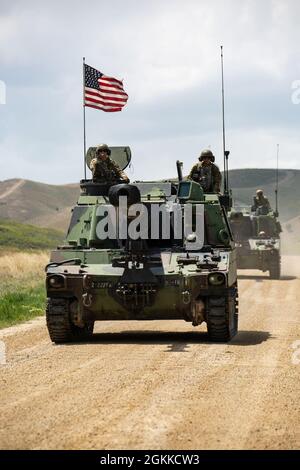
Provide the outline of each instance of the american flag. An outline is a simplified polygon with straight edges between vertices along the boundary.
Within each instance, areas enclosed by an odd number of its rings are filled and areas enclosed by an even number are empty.
[[[84,64],[85,77],[84,98],[84,105],[90,107],[102,110],[106,112],[110,112],[121,111],[128,99],[128,95],[124,92],[122,81],[116,79],[105,75],[88,65]]]

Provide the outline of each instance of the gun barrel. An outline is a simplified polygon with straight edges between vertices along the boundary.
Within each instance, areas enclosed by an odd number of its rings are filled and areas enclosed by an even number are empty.
[[[178,159],[176,163],[177,168],[178,180],[179,182],[183,180],[182,170],[183,162],[180,162]]]

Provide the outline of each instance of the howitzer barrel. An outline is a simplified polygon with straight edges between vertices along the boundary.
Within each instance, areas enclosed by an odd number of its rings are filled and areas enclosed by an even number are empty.
[[[178,160],[176,162],[177,169],[178,179],[179,182],[183,180],[182,169],[183,163]]]

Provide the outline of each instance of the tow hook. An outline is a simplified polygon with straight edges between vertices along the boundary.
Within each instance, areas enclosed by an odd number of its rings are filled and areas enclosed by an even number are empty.
[[[182,292],[182,300],[184,304],[189,304],[191,300],[191,295],[190,291],[186,290]]]
[[[92,295],[88,293],[86,293],[82,295],[82,300],[83,306],[88,308],[89,307],[91,306],[93,301],[92,299]]]

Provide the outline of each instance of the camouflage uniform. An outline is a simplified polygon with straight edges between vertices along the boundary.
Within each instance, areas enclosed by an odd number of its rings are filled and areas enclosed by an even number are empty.
[[[217,165],[211,162],[209,165],[203,165],[203,161],[199,161],[201,162],[195,164],[192,168],[188,177],[190,179],[200,183],[203,188],[204,192],[210,192],[221,193],[221,182],[222,178],[221,173]]]
[[[271,210],[271,207],[269,201],[265,196],[261,195],[262,196],[255,196],[253,200],[254,200],[254,204],[252,208],[253,211],[255,211],[260,207],[266,208],[264,209],[268,212],[272,211]]]
[[[125,182],[125,183],[129,183],[129,179],[126,174],[122,171],[118,165],[108,157],[104,160],[99,157],[96,157],[91,160],[90,166],[93,176],[93,180],[96,182],[114,182],[112,183],[118,182],[121,180]]]

